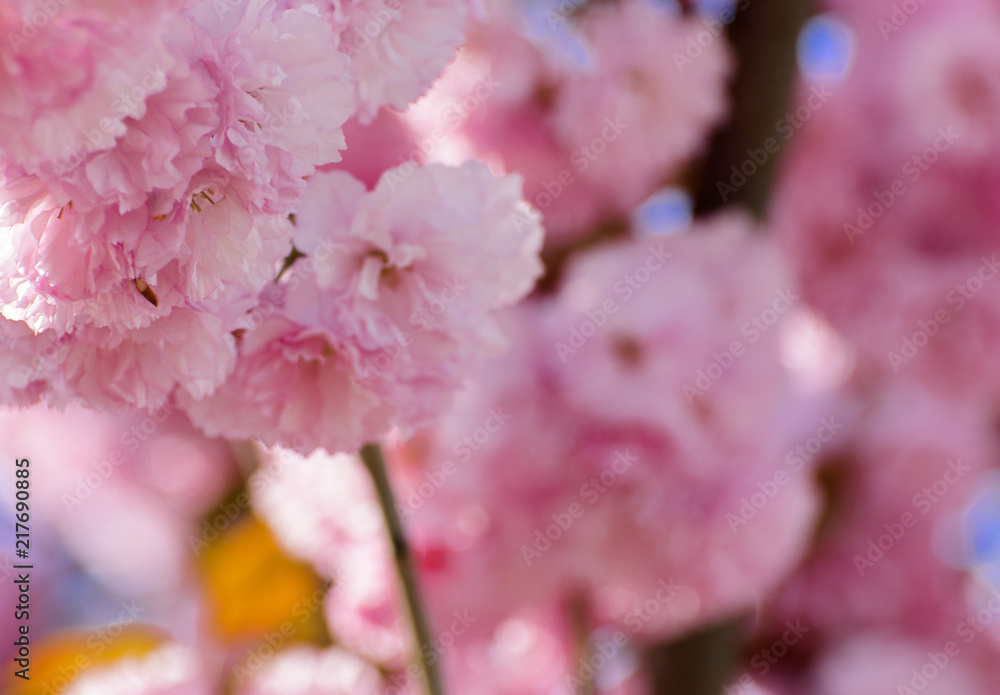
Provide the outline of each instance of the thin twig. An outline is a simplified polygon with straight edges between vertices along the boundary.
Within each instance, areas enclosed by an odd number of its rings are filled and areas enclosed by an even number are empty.
[[[397,513],[395,500],[387,474],[381,450],[378,444],[368,443],[361,449],[360,456],[372,478],[390,537],[397,571],[404,590],[405,599],[416,644],[417,660],[420,665],[424,683],[424,690],[427,695],[443,695],[443,690],[435,659],[430,658],[433,654],[430,632],[417,584],[414,563],[401,521]]]
[[[647,652],[647,664],[655,695],[721,695],[726,685],[734,675],[737,659],[746,629],[747,618],[743,616],[704,627],[694,632],[688,633],[674,641],[653,648]]]
[[[586,598],[582,596],[577,596],[570,599],[568,609],[572,629],[575,651],[578,657],[577,664],[577,672],[578,682],[577,695],[595,695],[596,691],[595,682],[591,668],[584,673],[584,665],[589,665],[593,656],[593,647],[588,624],[588,607]]]

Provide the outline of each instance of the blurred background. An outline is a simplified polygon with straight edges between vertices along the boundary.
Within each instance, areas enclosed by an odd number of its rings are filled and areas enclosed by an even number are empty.
[[[429,92],[401,113],[384,109],[368,124],[349,121],[343,168],[371,186],[390,167],[478,158],[525,179],[524,220],[543,219],[546,273],[530,298],[501,317],[508,344],[467,385],[437,427],[393,434],[383,445],[433,638],[426,657],[440,667],[447,693],[517,695],[768,695],[993,694],[1000,679],[1000,418],[1000,260],[1000,5],[990,0],[833,0],[816,4],[791,0],[483,0],[470,11],[464,46]],[[207,438],[169,404],[156,412],[119,416],[37,407],[0,410],[0,496],[3,693],[327,695],[421,693],[391,541],[368,473],[355,454],[317,452],[307,457],[279,448]],[[15,460],[30,460],[31,681],[14,678],[17,588]]]

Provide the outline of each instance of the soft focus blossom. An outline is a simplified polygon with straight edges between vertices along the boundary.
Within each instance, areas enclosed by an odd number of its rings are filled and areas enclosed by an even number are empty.
[[[908,385],[893,388],[873,400],[859,416],[860,421],[813,455],[830,483],[826,529],[812,554],[794,580],[775,598],[782,618],[797,618],[835,634],[858,629],[890,628],[930,639],[949,639],[967,610],[964,597],[965,574],[958,568],[959,530],[948,520],[969,503],[973,492],[982,484],[982,475],[997,457],[995,432],[978,409],[969,404],[940,398],[920,387]]]
[[[579,31],[593,58],[594,67],[569,74],[555,100],[553,119],[558,138],[574,153],[570,161],[582,177],[612,188],[618,209],[627,210],[644,200],[661,182],[669,179],[701,146],[711,127],[725,114],[725,86],[731,65],[724,40],[713,41],[695,60],[687,57],[687,45],[704,28],[700,22],[679,20],[663,11],[656,3],[643,0],[630,1],[588,9],[581,17]]]
[[[579,7],[572,3],[487,3],[491,21],[472,24],[468,48],[426,98],[439,117],[419,128],[424,136],[433,137],[436,128],[456,128],[476,153],[511,170],[525,172],[527,198],[542,211],[553,240],[583,237],[598,223],[627,211],[675,175],[702,145],[712,127],[725,114],[725,82],[730,68],[725,41],[713,41],[694,62],[684,56],[687,45],[702,27],[645,0],[632,0],[614,5]]]
[[[940,650],[943,645],[931,642],[924,643],[903,641],[886,634],[864,634],[835,646],[822,660],[816,672],[816,692],[820,695],[837,695],[848,692],[865,695],[888,692],[923,692],[933,695],[937,694],[974,695],[991,691],[989,685],[966,660],[955,659]],[[940,661],[938,666],[932,660],[936,655]]]
[[[993,342],[999,330],[996,246],[992,229],[997,206],[989,191],[997,179],[990,111],[998,93],[988,67],[993,50],[982,37],[1000,29],[1000,16],[994,8],[971,3],[955,7],[943,18],[931,7],[922,7],[888,43],[882,36],[869,36],[859,44],[859,60],[872,67],[853,71],[836,93],[836,99],[816,113],[803,128],[774,203],[777,228],[800,277],[805,298],[822,311],[858,348],[864,371],[879,379],[916,379],[947,392],[997,392],[992,366]]]
[[[126,658],[109,666],[88,672],[66,689],[66,693],[74,695],[127,695],[209,695],[216,691],[197,654],[193,649],[180,645],[166,645],[146,656]]]
[[[774,476],[783,451],[784,378],[775,353],[778,333],[756,316],[777,320],[781,298],[795,300],[774,250],[748,237],[746,222],[727,217],[688,237],[629,243],[588,254],[570,272],[557,303],[524,313],[515,322],[516,347],[502,363],[489,365],[435,437],[413,486],[417,499],[408,505],[417,538],[423,543],[429,591],[439,614],[489,604],[490,616],[558,596],[588,595],[598,618],[629,625],[635,606],[656,596],[660,609],[633,627],[638,635],[665,635],[753,604],[797,562],[811,533],[816,501],[808,475],[799,475],[750,517],[740,507]],[[442,476],[446,479],[423,506],[421,484]],[[500,600],[496,587],[518,587]],[[704,283],[707,276],[726,279],[726,283]],[[615,564],[599,560],[614,554]]]
[[[184,581],[192,557],[189,539],[200,515],[207,512],[233,481],[235,469],[226,443],[204,439],[176,409],[165,408],[145,416],[106,417],[75,406],[61,413],[38,407],[20,411],[0,413],[1,452],[9,458],[28,456],[31,463],[31,520],[46,536],[55,536],[80,565],[112,586],[140,594],[176,590]],[[128,517],[127,525],[117,522]]]
[[[354,651],[380,663],[397,667],[405,666],[404,656],[409,644],[389,545],[381,512],[365,468],[355,456],[343,454],[330,456],[318,451],[305,460],[289,450],[277,449],[267,453],[264,465],[251,481],[254,506],[275,530],[280,540],[299,556],[307,560],[334,582],[323,610],[328,624],[344,645]]]
[[[379,692],[379,675],[373,667],[349,652],[338,649],[321,650],[305,648],[298,648],[285,651],[276,659],[265,664],[246,686],[239,691],[240,695],[373,695]]]

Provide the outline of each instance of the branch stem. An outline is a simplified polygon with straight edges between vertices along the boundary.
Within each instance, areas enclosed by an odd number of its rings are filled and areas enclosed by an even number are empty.
[[[378,444],[368,443],[361,449],[360,456],[371,476],[384,517],[392,546],[396,568],[403,590],[417,652],[416,659],[420,666],[425,694],[430,695],[444,695],[436,659],[431,659],[433,649],[429,627],[420,596],[413,559],[397,509],[382,453]]]

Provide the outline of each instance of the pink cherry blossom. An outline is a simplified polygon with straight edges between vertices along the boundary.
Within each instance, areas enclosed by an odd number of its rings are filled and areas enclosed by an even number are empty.
[[[8,244],[1,262],[10,287],[5,292],[5,316],[27,322],[37,331],[53,328],[62,333],[89,323],[126,329],[146,325],[188,299],[195,302],[254,297],[265,281],[273,279],[278,261],[289,251],[291,226],[284,217],[262,215],[248,202],[252,187],[221,172],[202,171],[193,178],[182,202],[167,201],[162,214],[154,216],[146,207],[122,214],[113,206],[83,210],[72,203],[58,204],[36,178],[26,177],[8,178],[4,191],[11,201],[4,231]]]
[[[925,692],[929,695],[975,695],[990,692],[989,683],[966,658],[953,658],[941,652],[942,644],[901,639],[891,634],[868,633],[859,635],[836,645],[823,658],[816,672],[816,692],[820,695],[836,695],[847,692],[865,695],[896,691],[903,692],[910,690]],[[936,666],[929,660],[939,653],[947,660],[942,667]],[[928,678],[920,672],[925,668],[934,677]]]
[[[467,5],[466,0],[324,0],[309,4],[303,0],[282,0],[284,5],[299,7],[312,4],[328,19],[337,35],[337,47],[350,58],[356,81],[356,98],[361,123],[371,123],[381,107],[390,106],[401,111],[422,95],[440,74],[463,42]]]
[[[6,122],[0,138],[0,153],[29,168],[75,155],[78,151],[101,151],[112,147],[125,130],[124,119],[141,117],[145,112],[145,100],[165,87],[164,75],[174,61],[153,26],[164,20],[161,3],[149,3],[143,12],[131,12],[130,23],[94,3],[62,5],[54,18],[37,2],[20,0],[5,3],[0,12],[0,30],[5,38],[0,53],[0,114]]]
[[[95,695],[99,693],[110,695],[202,695],[208,695],[218,690],[196,651],[189,646],[178,644],[168,644],[142,657],[127,657],[104,667],[88,671],[79,679],[71,683],[65,692],[74,695]]]
[[[240,695],[375,695],[380,692],[380,678],[376,668],[349,652],[335,647],[323,650],[309,647],[295,647],[284,651],[275,658],[265,663],[246,685],[238,691]]]
[[[471,22],[469,43],[423,99],[406,114],[422,142],[437,143],[443,130],[448,135],[425,156],[435,160],[448,156],[451,149],[474,153],[499,170],[518,172],[525,176],[525,198],[543,214],[549,241],[580,237],[603,217],[610,216],[617,210],[612,192],[581,177],[572,159],[574,147],[566,147],[553,126],[552,113],[558,85],[565,79],[567,68],[522,34],[517,11],[520,5],[492,3],[489,22]]]
[[[538,222],[524,222],[515,214],[521,201],[518,177],[494,178],[485,167],[471,163],[455,169],[432,165],[421,169],[402,167],[386,172],[372,192],[366,193],[362,184],[343,172],[319,173],[311,179],[305,200],[296,213],[295,247],[310,257],[261,305],[259,326],[242,338],[235,374],[209,399],[185,402],[189,411],[209,432],[231,436],[256,436],[268,444],[296,442],[307,450],[323,445],[328,451],[352,450],[395,425],[413,427],[427,422],[439,413],[481,355],[504,344],[489,314],[518,300],[530,290],[541,269],[536,255],[542,239]]]
[[[852,71],[832,101],[817,112],[803,129],[774,201],[776,228],[802,282],[803,294],[858,348],[860,367],[877,379],[917,379],[946,392],[996,392],[994,370],[981,367],[993,363],[992,341],[1000,332],[996,252],[991,229],[997,206],[987,191],[998,176],[989,138],[992,105],[998,93],[988,69],[994,48],[983,36],[1000,28],[997,10],[972,3],[950,10],[946,19],[924,7],[889,44],[877,35],[860,42],[858,59],[872,68]]]
[[[300,9],[280,9],[273,0],[252,0],[244,6],[225,6],[223,13],[211,2],[204,2],[192,12],[201,33],[199,57],[207,63],[220,88],[221,131],[216,143],[216,161],[225,169],[256,183],[254,202],[267,212],[287,213],[303,195],[305,180],[318,166],[337,161],[346,145],[341,127],[354,112],[353,79],[349,58],[335,48],[335,37],[329,24],[313,13]]]
[[[974,402],[946,399],[912,383],[900,382],[877,394],[853,419],[858,421],[815,455],[816,463],[832,484],[828,522],[806,563],[776,598],[777,623],[792,617],[836,635],[853,630],[883,628],[929,639],[950,639],[966,611],[963,571],[956,568],[961,537],[949,519],[966,506],[998,451],[990,425]]]
[[[673,17],[649,0],[630,0],[615,4],[596,7],[583,13],[578,30],[593,55],[593,68],[569,73],[555,101],[554,124],[559,138],[575,155],[570,159],[582,177],[612,188],[620,209],[628,209],[642,201],[700,149],[712,127],[726,114],[726,82],[731,69],[727,46],[722,38],[712,41],[695,60],[687,57],[688,42],[705,29],[700,22]]]
[[[0,370],[5,375],[0,387],[0,402],[7,405],[21,406],[35,403],[45,394],[50,380],[56,377],[61,360],[65,354],[64,343],[52,332],[37,335],[25,323],[0,318],[0,355]]]
[[[166,76],[164,90],[146,98],[146,112],[138,119],[128,118],[123,123],[125,131],[112,148],[93,153],[86,147],[54,162],[38,166],[38,173],[55,199],[62,204],[72,202],[83,209],[115,203],[123,214],[146,204],[148,195],[155,193],[159,201],[166,199],[180,200],[194,174],[200,170],[211,151],[210,138],[219,126],[217,99],[219,89],[202,63],[190,64],[180,56]]]
[[[638,618],[633,608],[658,596],[660,609],[634,628],[641,639],[668,636],[755,604],[797,564],[810,541],[817,500],[810,475],[786,475],[782,485],[773,482],[789,441],[783,426],[788,398],[778,354],[780,328],[752,321],[770,311],[773,326],[783,292],[794,291],[774,249],[749,236],[750,225],[741,218],[720,218],[688,236],[628,242],[587,254],[570,270],[556,303],[521,310],[510,331],[517,347],[502,361],[485,368],[432,438],[419,476],[403,496],[425,559],[429,601],[440,616],[471,606],[489,606],[481,628],[488,629],[519,608],[582,595],[591,604],[592,620],[623,626]],[[742,507],[770,484],[775,492],[746,513]],[[447,479],[428,496],[420,487],[447,469]]]
[[[317,451],[305,460],[285,448],[266,452],[263,465],[250,482],[254,508],[268,523],[282,543],[298,556],[308,561],[333,582],[323,609],[329,626],[341,644],[373,661],[395,668],[406,668],[405,657],[410,641],[382,514],[367,472],[356,456],[344,454],[331,456]]]

